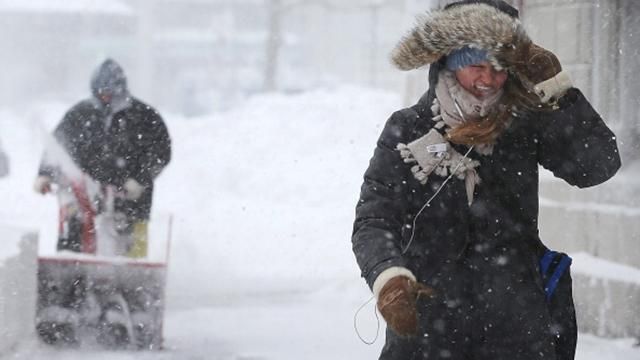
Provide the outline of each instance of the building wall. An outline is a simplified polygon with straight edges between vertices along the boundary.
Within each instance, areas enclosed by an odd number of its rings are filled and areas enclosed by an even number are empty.
[[[640,161],[640,118],[638,114],[638,109],[640,109],[640,81],[637,80],[640,73],[640,2],[631,0],[624,0],[617,2],[621,5],[620,12],[621,16],[620,27],[620,47],[618,52],[620,55],[620,63],[619,79],[620,86],[619,94],[625,99],[622,103],[620,109],[620,117],[626,125],[625,130],[621,134],[621,140],[630,144],[625,149],[625,158],[637,168]]]
[[[638,219],[638,215],[630,215],[629,209],[637,208],[640,198],[640,182],[635,180],[638,139],[637,133],[638,121],[633,109],[637,109],[640,88],[634,78],[640,68],[636,57],[640,40],[632,35],[640,31],[640,22],[637,17],[640,12],[640,3],[631,1],[571,0],[562,1],[538,0],[521,0],[522,20],[533,40],[557,54],[564,68],[570,73],[575,85],[583,91],[592,104],[618,136],[618,142],[622,153],[623,167],[620,174],[609,183],[588,190],[577,190],[562,182],[543,180],[541,184],[541,196],[564,205],[565,209],[543,207],[541,213],[541,232],[553,245],[573,251],[587,251],[595,255],[634,266],[640,266],[640,251],[635,251],[640,236],[634,224]],[[608,204],[619,211],[611,212],[612,208],[604,209]]]
[[[533,40],[557,54],[564,68],[569,71],[576,86],[582,90],[595,108],[618,134],[625,168],[630,167],[640,159],[638,122],[635,111],[640,103],[640,85],[633,79],[640,71],[640,63],[637,56],[640,46],[640,2],[628,0],[613,1],[603,0],[566,0],[562,1],[540,0],[520,0],[523,22]]]
[[[637,55],[640,44],[640,2],[629,0],[608,1],[602,0],[520,0],[523,21],[533,40],[557,54],[564,68],[570,73],[575,85],[583,91],[594,107],[617,135],[623,162],[622,170],[614,178],[599,186],[587,189],[576,189],[546,173],[542,179],[540,189],[541,202],[539,223],[541,239],[550,247],[574,254],[584,252],[616,264],[623,264],[636,273],[640,267],[640,179],[638,175],[639,144],[637,111],[640,100],[640,87],[636,80],[640,65]],[[613,274],[601,273],[595,268],[587,274],[579,273],[573,278],[579,328],[583,331],[606,336],[640,336],[640,316],[637,311],[639,284],[633,281],[612,281],[604,278]]]

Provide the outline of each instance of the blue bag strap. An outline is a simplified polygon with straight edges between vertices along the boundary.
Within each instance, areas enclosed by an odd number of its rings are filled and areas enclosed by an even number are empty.
[[[557,252],[551,250],[547,250],[540,261],[541,271],[541,275],[544,277],[546,274],[553,259],[557,253]]]
[[[545,288],[546,297],[548,302],[550,300],[558,284],[561,277],[570,265],[572,263],[572,259],[566,254],[562,254],[561,260],[550,279],[549,279]]]

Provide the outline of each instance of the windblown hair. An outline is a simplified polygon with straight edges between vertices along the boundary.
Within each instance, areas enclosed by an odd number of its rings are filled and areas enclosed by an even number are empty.
[[[510,74],[504,86],[504,94],[491,112],[484,118],[476,120],[470,120],[459,126],[451,130],[448,134],[449,140],[455,143],[469,145],[491,144],[495,142],[499,136],[508,126],[512,119],[512,116],[516,116],[528,110],[536,109],[539,110],[545,110],[540,103],[537,95],[525,89],[518,79]]]
[[[511,117],[511,113],[504,109],[499,112],[497,111],[490,115],[486,118],[478,120],[471,120],[466,122],[462,125],[453,129],[447,134],[450,141],[457,144],[472,145],[491,144],[495,142],[498,137],[507,126]],[[501,104],[497,106],[503,107]]]
[[[466,46],[486,50],[488,54],[488,59],[494,68],[507,71],[509,75],[504,87],[505,92],[495,110],[484,119],[477,121],[470,121],[450,132],[450,140],[455,143],[470,144],[482,144],[493,143],[499,135],[508,125],[514,112],[540,107],[540,99],[525,87],[517,75],[524,65],[525,55],[532,43],[519,20],[492,6],[481,3],[473,3],[434,11],[418,18],[418,23],[396,46],[391,54],[392,63],[401,70],[411,70],[434,63],[453,52]]]

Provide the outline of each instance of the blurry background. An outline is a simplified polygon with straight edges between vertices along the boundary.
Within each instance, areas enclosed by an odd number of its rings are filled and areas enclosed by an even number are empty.
[[[384,122],[392,111],[413,104],[426,89],[427,68],[403,74],[391,66],[388,55],[401,36],[413,26],[415,15],[451,1],[425,0],[0,0],[0,139],[11,163],[11,174],[0,182],[0,192],[7,206],[0,207],[1,224],[42,230],[55,236],[56,200],[35,196],[30,188],[46,136],[70,106],[90,95],[89,80],[93,69],[108,56],[123,64],[132,94],[160,110],[174,139],[174,161],[159,178],[153,209],[176,216],[168,292],[170,310],[209,306],[226,327],[211,326],[215,338],[234,344],[236,318],[228,315],[230,302],[255,303],[248,298],[262,298],[280,307],[314,303],[306,297],[319,299],[311,317],[316,327],[305,323],[313,341],[300,332],[296,349],[308,350],[308,343],[316,344],[319,358],[336,358],[330,351],[336,340],[326,333],[326,302],[341,299],[340,322],[343,354],[360,349],[351,324],[353,312],[370,296],[350,251],[350,228],[362,175]],[[640,121],[637,114],[640,107],[640,2],[632,0],[511,0],[533,40],[555,52],[575,82],[618,136],[624,167],[614,179],[594,189],[577,190],[543,172],[541,179],[541,237],[551,247],[574,255],[574,286],[581,330],[603,336],[640,337]],[[184,328],[186,315],[173,310],[167,329],[170,343],[193,347],[192,332]],[[270,348],[262,327],[237,328],[238,338],[249,336],[251,346]],[[0,323],[11,311],[6,297],[0,296]],[[375,329],[375,320],[368,318],[365,330]],[[266,313],[259,312],[249,320],[258,322]],[[311,316],[307,308],[301,308],[299,317]],[[275,320],[267,317],[266,329],[271,329]]]
[[[4,71],[0,94],[3,105],[24,103],[36,99],[73,99],[85,94],[86,77],[105,56],[111,56],[123,63],[137,92],[153,103],[162,103],[164,108],[187,113],[197,113],[231,106],[250,94],[262,91],[298,92],[329,84],[346,82],[403,92],[406,83],[388,63],[388,53],[399,37],[410,27],[415,15],[433,6],[451,1],[423,0],[37,0],[1,0],[0,5],[0,45],[3,51],[0,66]],[[636,32],[640,21],[640,6],[636,1],[568,0],[513,0],[533,39],[555,51],[583,90],[611,123],[625,128],[637,138],[637,122],[620,120],[630,118],[638,104],[638,85],[633,76],[640,71],[640,63],[637,59],[640,40]]]
[[[387,60],[388,50],[399,37],[415,10],[408,1],[333,0],[152,0],[1,0],[0,5],[0,43],[4,54],[0,66],[7,70],[0,93],[3,104],[14,104],[38,98],[59,99],[74,99],[86,93],[87,76],[107,54],[120,61],[128,72],[135,91],[153,103],[160,103],[166,109],[191,114],[232,107],[250,94],[266,91],[298,92],[341,82],[350,82],[375,87],[399,89],[403,78],[392,72]]]
[[[86,94],[87,78],[95,66],[108,55],[125,65],[136,94],[165,109],[186,114],[199,114],[235,106],[249,95],[266,91],[298,92],[339,83],[349,83],[406,93],[406,102],[412,102],[425,87],[424,74],[404,76],[390,66],[388,59],[389,51],[411,24],[416,14],[448,1],[426,0],[40,0],[0,0],[0,68],[4,69],[0,93],[0,104],[15,106],[38,99],[73,100]],[[634,76],[640,72],[639,49],[640,3],[630,0],[511,0],[512,4],[520,9],[522,19],[534,40],[556,52],[579,86],[613,127],[618,129],[624,143],[626,160],[640,158],[640,150],[631,146],[640,132],[634,113],[640,104],[640,85]]]

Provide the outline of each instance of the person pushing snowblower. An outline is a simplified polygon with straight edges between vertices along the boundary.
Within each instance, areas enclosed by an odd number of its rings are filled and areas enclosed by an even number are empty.
[[[57,250],[68,257],[74,254],[108,258],[121,257],[133,259],[145,259],[148,247],[148,229],[154,181],[171,159],[171,140],[165,124],[157,111],[130,94],[123,68],[112,59],[106,59],[95,71],[90,82],[92,97],[79,102],[68,111],[53,133],[54,140],[47,146],[34,185],[34,190],[42,195],[55,191],[60,205],[60,217]],[[62,262],[58,258],[53,261],[39,261],[39,295],[36,327],[39,335],[47,344],[79,343],[79,328],[86,325],[95,330],[98,342],[115,347],[135,343],[144,348],[159,342],[135,334],[135,326],[149,327],[148,321],[133,319],[136,311],[148,318],[149,296],[156,298],[162,297],[157,290],[149,290],[136,284],[149,281],[149,272],[121,271],[109,261],[97,267],[93,257],[90,263],[80,260]],[[161,283],[160,279],[152,279],[151,283]]]
[[[96,70],[91,81],[92,98],[81,101],[69,110],[54,132],[55,139],[65,150],[82,173],[87,175],[105,190],[108,186],[122,196],[116,197],[114,205],[115,211],[123,225],[122,230],[131,234],[133,242],[128,246],[126,255],[133,257],[144,257],[146,253],[146,229],[152,203],[153,181],[170,161],[171,155],[171,143],[167,129],[159,113],[151,107],[131,96],[128,90],[126,77],[120,65],[111,59],[107,59]],[[58,164],[52,163],[45,156],[38,173],[34,186],[37,192],[44,194],[51,190],[51,185],[68,176]],[[70,225],[70,233],[61,234],[58,244],[58,250],[81,251],[81,234],[75,230],[82,227],[77,224]]]

